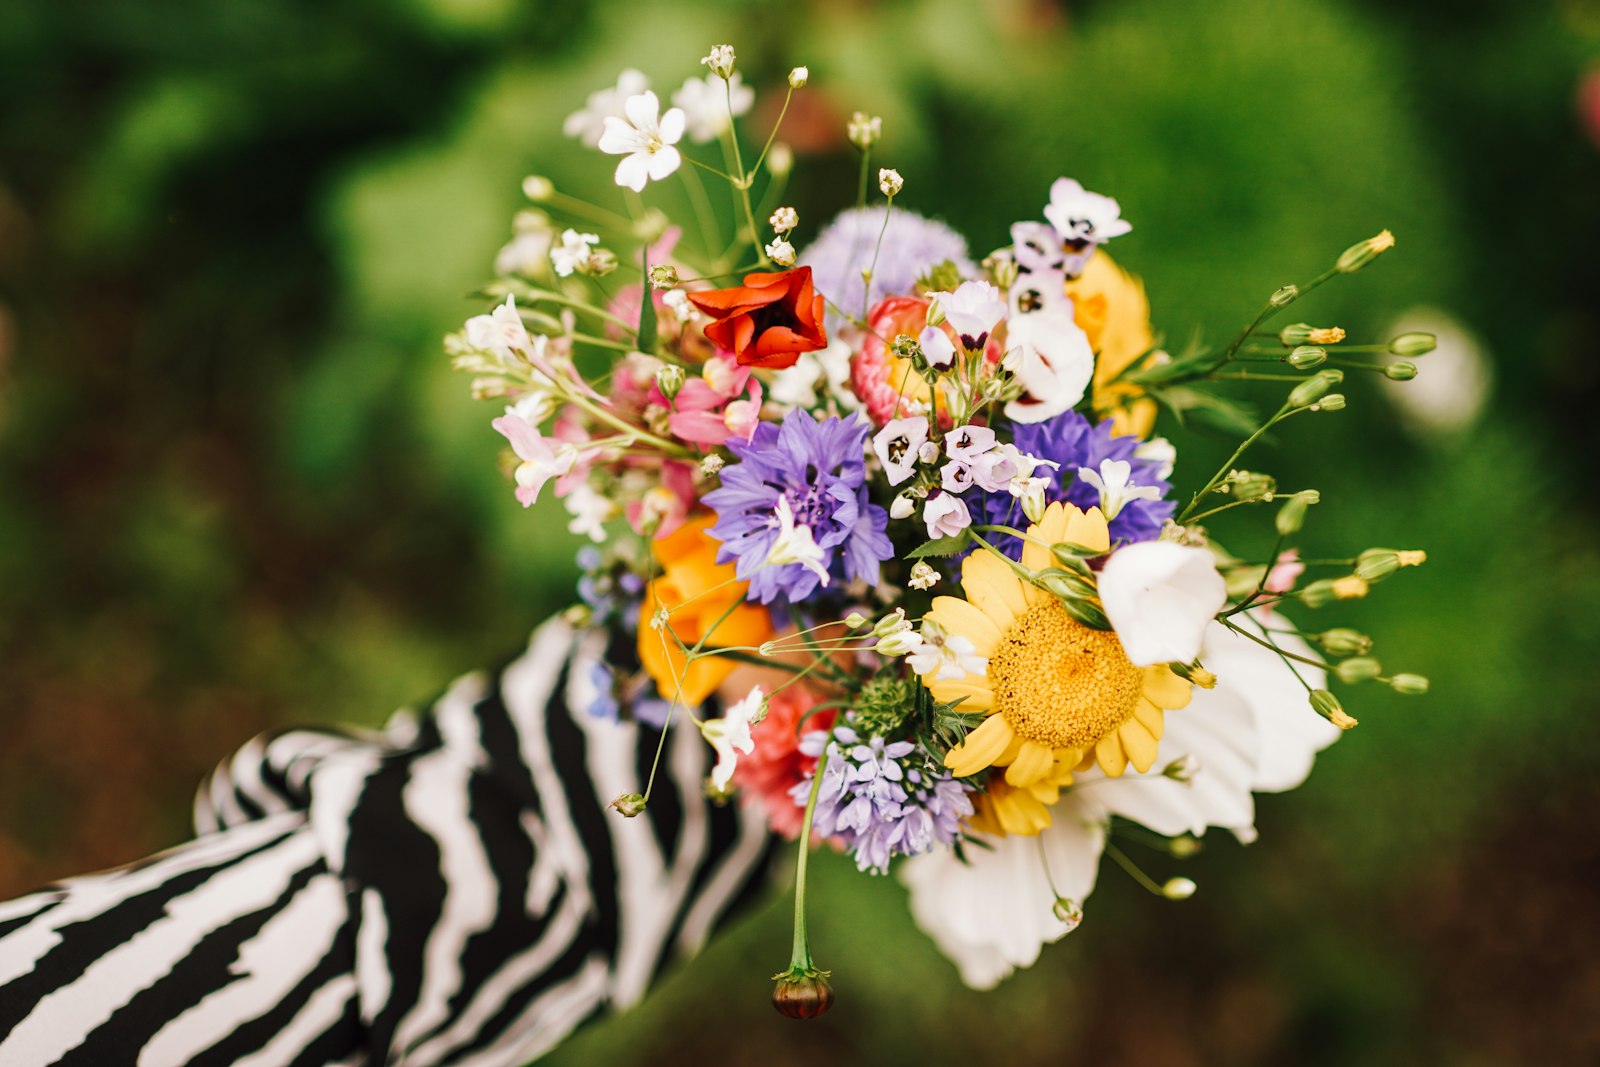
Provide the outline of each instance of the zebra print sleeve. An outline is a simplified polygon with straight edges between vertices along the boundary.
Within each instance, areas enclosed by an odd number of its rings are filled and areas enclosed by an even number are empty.
[[[470,675],[456,682],[427,716],[400,719],[380,735],[298,730],[256,740],[211,776],[196,802],[197,840],[126,868],[70,880],[0,908],[0,1065],[373,1065],[513,1067],[538,1057],[598,1011],[631,1006],[672,958],[697,951],[720,921],[761,888],[772,844],[758,814],[704,799],[709,751],[689,729],[671,732],[648,812],[630,821],[605,810],[612,798],[637,788],[648,772],[657,734],[593,717],[592,666],[606,639],[553,621],[537,631],[527,652],[496,674]]]

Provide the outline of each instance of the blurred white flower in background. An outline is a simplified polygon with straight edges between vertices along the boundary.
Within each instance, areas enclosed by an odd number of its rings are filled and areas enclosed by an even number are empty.
[[[568,115],[563,124],[563,134],[576,138],[589,147],[596,147],[604,131],[606,118],[623,118],[625,101],[649,89],[648,78],[639,70],[627,69],[620,73],[615,87],[599,90],[589,96],[584,107]]]
[[[671,102],[685,113],[687,137],[694,143],[709,143],[724,134],[731,126],[730,109],[733,117],[742,116],[751,110],[754,100],[754,90],[742,83],[741,75],[735,72],[726,80],[714,73],[701,78],[689,78],[672,94]]]
[[[1397,409],[1405,426],[1418,436],[1444,443],[1459,437],[1478,421],[1494,390],[1494,367],[1483,351],[1481,340],[1454,317],[1436,307],[1420,306],[1402,313],[1387,329],[1387,337],[1412,332],[1432,333],[1437,338],[1436,350],[1414,359],[1418,374],[1410,381],[1381,380],[1385,395]]]

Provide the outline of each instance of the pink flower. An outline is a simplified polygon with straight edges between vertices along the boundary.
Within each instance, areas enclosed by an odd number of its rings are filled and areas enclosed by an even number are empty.
[[[949,492],[938,492],[928,498],[923,514],[930,539],[959,534],[971,524],[971,516],[965,503],[959,496]]]
[[[718,356],[706,361],[701,377],[687,381],[670,404],[658,390],[652,392],[652,401],[673,409],[668,421],[669,430],[682,440],[705,447],[721,445],[734,436],[749,440],[758,423],[763,394],[760,382],[752,377],[749,368],[738,366],[730,357]]]
[[[747,802],[757,802],[763,807],[773,829],[790,840],[798,836],[803,816],[803,807],[795,803],[789,792],[816,767],[817,759],[800,752],[800,731],[803,715],[821,699],[802,685],[791,685],[773,693],[768,702],[768,714],[752,731],[754,751],[740,758],[734,770],[733,781]],[[804,721],[806,731],[830,729],[837,715],[828,709]]]
[[[634,531],[644,536],[651,521],[656,523],[653,535],[657,539],[669,536],[681,527],[695,502],[694,481],[694,465],[681,461],[668,460],[662,463],[659,483],[651,488],[638,500],[630,502],[625,506],[625,514]]]
[[[1263,586],[1265,591],[1273,593],[1285,593],[1293,589],[1296,581],[1305,570],[1305,564],[1299,562],[1298,549],[1290,548],[1281,553],[1268,573]],[[1258,609],[1262,614],[1271,613],[1272,605],[1264,605]]]
[[[544,485],[550,478],[563,476],[571,472],[577,455],[576,451],[568,446],[553,448],[534,426],[519,415],[508,414],[492,421],[492,427],[506,437],[521,462],[513,474],[517,485],[515,496],[526,508],[534,503]]]

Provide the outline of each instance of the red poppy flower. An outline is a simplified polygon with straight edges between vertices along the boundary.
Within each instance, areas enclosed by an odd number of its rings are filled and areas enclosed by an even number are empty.
[[[804,266],[781,272],[747,274],[743,286],[686,294],[693,305],[716,321],[705,327],[705,336],[718,346],[733,353],[740,365],[780,369],[792,366],[803,352],[820,350],[828,345],[824,323],[825,299],[814,290],[810,268]]]

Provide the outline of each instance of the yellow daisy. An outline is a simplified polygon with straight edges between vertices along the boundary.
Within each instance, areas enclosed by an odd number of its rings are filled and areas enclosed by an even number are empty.
[[[1187,705],[1191,686],[1162,665],[1138,668],[1130,662],[1114,632],[1093,629],[1074,620],[1056,597],[1022,580],[1006,561],[980,550],[963,561],[962,582],[965,598],[938,596],[927,616],[948,634],[965,636],[987,661],[984,675],[969,673],[957,680],[939,680],[935,672],[922,678],[936,701],[962,700],[962,711],[981,711],[988,717],[946,756],[946,766],[959,778],[993,767],[1007,768],[981,818],[1011,833],[1035,833],[1049,822],[1047,810],[1073,772],[1098,764],[1108,776],[1120,776],[1129,764],[1142,773],[1154,765],[1166,711]],[[1070,504],[1054,503],[1028,532],[1021,563],[1038,570],[1056,564],[1047,546],[1071,541],[1103,552],[1110,547],[1106,521],[1097,507],[1085,513]]]

